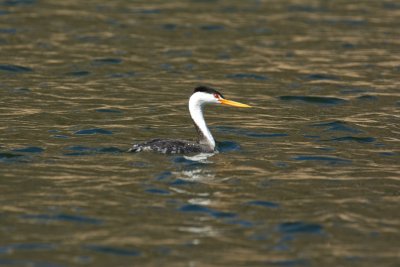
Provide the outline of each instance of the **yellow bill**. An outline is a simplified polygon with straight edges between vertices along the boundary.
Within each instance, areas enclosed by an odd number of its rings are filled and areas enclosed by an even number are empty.
[[[252,107],[250,106],[249,105],[234,101],[224,99],[220,98],[219,101],[222,104],[236,107],[247,108]]]

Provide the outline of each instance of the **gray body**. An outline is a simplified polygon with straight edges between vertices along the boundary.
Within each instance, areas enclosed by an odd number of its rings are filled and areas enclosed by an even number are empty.
[[[199,144],[198,142],[192,141],[183,140],[167,139],[154,139],[147,142],[136,144],[127,152],[132,152],[151,151],[168,154],[177,154],[200,153],[211,153],[216,152],[204,145]]]

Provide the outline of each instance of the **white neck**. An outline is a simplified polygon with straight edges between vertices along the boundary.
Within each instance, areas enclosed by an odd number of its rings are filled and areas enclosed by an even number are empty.
[[[211,151],[215,149],[215,141],[205,122],[202,109],[203,105],[206,103],[200,96],[199,98],[199,93],[198,93],[191,95],[189,102],[189,109],[191,117],[195,124],[197,128],[199,136],[199,142],[201,145],[205,145],[209,147]]]

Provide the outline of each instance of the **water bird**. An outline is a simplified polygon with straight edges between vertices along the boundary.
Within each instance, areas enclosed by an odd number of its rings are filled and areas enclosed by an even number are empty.
[[[134,144],[127,152],[155,151],[160,153],[171,154],[204,153],[213,153],[217,151],[215,141],[204,119],[203,112],[203,106],[207,104],[221,104],[235,107],[246,108],[250,107],[249,105],[225,99],[221,93],[214,89],[206,86],[197,86],[194,90],[189,99],[189,111],[198,135],[198,141],[192,141],[176,139],[154,139],[144,143]]]

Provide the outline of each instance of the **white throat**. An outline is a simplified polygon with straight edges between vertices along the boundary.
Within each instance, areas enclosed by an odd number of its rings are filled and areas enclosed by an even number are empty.
[[[215,141],[205,122],[202,109],[204,104],[208,102],[204,97],[205,96],[201,93],[195,93],[190,97],[189,102],[189,109],[191,117],[197,127],[198,132],[199,136],[199,143],[202,145],[206,145],[210,150],[214,150],[215,148]]]

